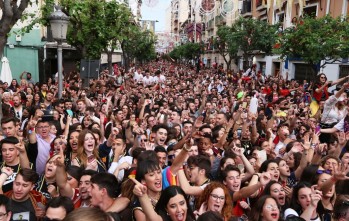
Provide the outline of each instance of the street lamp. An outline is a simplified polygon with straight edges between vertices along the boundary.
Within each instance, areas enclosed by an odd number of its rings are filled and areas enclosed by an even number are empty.
[[[56,5],[55,9],[57,10],[52,13],[51,14],[49,18],[51,28],[53,39],[57,41],[57,49],[58,69],[58,94],[59,100],[62,96],[63,87],[62,64],[62,42],[66,39],[66,35],[69,21],[69,17],[64,13],[61,11],[61,7]]]

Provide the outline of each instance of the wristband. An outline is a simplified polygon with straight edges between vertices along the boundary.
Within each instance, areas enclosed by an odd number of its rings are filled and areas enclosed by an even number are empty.
[[[8,177],[10,176],[8,173],[4,172],[1,173],[4,174]]]
[[[256,173],[252,175],[256,175],[259,179],[260,178],[259,174]]]
[[[187,152],[189,152],[191,149],[190,145],[189,148],[185,143],[182,149],[186,151]]]

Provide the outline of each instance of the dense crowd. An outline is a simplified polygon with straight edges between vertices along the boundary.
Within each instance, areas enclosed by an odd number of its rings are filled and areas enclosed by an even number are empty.
[[[253,65],[245,71],[236,72],[226,71],[221,67],[205,68],[160,60],[126,69],[115,66],[113,75],[103,70],[98,78],[84,84],[76,71],[65,75],[62,95],[58,94],[56,79],[50,79],[46,82],[37,83],[33,81],[30,73],[24,72],[19,79],[13,79],[10,85],[0,81],[1,107],[1,129],[0,220],[56,220],[175,221],[210,220],[270,221],[285,220],[344,221],[349,220],[349,136],[349,113],[348,108],[349,76],[333,81],[328,81],[324,73],[317,74],[315,81],[288,79],[288,74],[264,75]]]

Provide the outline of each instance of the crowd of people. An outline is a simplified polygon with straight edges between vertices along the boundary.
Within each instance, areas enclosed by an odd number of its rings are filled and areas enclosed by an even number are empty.
[[[32,80],[30,73],[24,72],[19,79],[13,79],[10,84],[0,82],[1,106],[1,129],[0,220],[52,220],[179,221],[207,220],[214,221],[276,221],[281,220],[344,221],[349,220],[349,128],[348,96],[349,92],[349,76],[333,81],[328,81],[324,73],[317,74],[315,81],[288,79],[288,74],[264,75],[254,65],[245,72],[229,72],[220,67],[199,69],[191,65],[171,63],[162,59],[125,70],[119,66],[112,75],[103,70],[98,79],[91,79],[85,88],[77,72],[73,72],[64,76],[63,93],[59,94],[54,80],[37,83]]]

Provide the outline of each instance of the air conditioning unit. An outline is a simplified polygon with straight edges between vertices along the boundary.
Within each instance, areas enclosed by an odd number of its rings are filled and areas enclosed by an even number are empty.
[[[22,40],[22,36],[20,35],[16,35],[15,39],[16,39],[17,42],[21,42]]]

